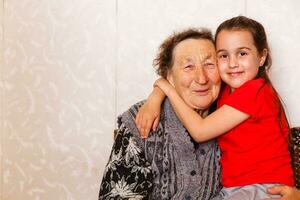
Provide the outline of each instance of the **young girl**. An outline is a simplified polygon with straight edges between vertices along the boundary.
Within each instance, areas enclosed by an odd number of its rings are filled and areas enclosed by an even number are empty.
[[[268,77],[267,72],[271,65],[271,59],[265,31],[262,25],[256,21],[243,16],[238,16],[223,22],[217,29],[215,37],[219,74],[225,83],[219,98],[217,110],[204,119],[197,113],[186,105],[170,83],[164,79],[157,80],[155,84],[167,95],[175,111],[195,141],[200,142],[217,137],[221,151],[222,181],[223,188],[221,193],[222,199],[259,199],[269,197],[264,189],[273,185],[282,184],[293,186],[293,174],[290,162],[290,155],[288,149],[288,140],[289,126],[280,100]],[[161,101],[162,97],[155,89],[143,111],[145,113],[159,112],[158,98]],[[136,121],[143,137],[147,137],[148,132],[153,120],[142,119],[141,114],[139,114]],[[186,66],[188,70],[200,66]],[[201,95],[205,95],[202,90]]]

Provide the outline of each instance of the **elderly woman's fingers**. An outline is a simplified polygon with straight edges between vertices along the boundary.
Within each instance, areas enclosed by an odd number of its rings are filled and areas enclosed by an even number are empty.
[[[300,196],[297,195],[300,195],[300,191],[299,191],[296,189],[288,186],[282,185],[277,185],[279,186],[274,186],[267,189],[268,194],[279,195],[283,196],[280,198],[276,198],[278,200],[296,200],[300,199]],[[276,199],[274,198],[270,199],[263,199],[265,200],[269,200]]]
[[[267,192],[271,194],[280,194],[282,195],[292,191],[289,190],[289,187],[284,185],[280,185],[278,186],[274,186],[267,189]]]

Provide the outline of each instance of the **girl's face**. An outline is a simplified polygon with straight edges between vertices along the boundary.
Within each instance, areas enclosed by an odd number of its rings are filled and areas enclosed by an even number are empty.
[[[255,45],[252,35],[249,31],[245,30],[222,30],[218,35],[216,41],[218,67],[220,75],[223,81],[231,87],[232,91],[237,88],[241,86],[246,82],[255,78],[258,72],[259,66],[262,66],[264,64],[267,54],[267,50],[263,51],[262,55],[259,54]]]

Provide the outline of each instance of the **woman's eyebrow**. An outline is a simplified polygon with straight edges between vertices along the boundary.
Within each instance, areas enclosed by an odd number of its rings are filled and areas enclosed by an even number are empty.
[[[193,62],[194,61],[190,58],[188,57],[184,57],[180,59],[179,62],[180,64],[184,64]]]
[[[210,59],[214,56],[211,54],[207,55],[204,57],[204,60]]]
[[[202,63],[213,62],[214,62],[214,58],[213,60],[214,56],[213,55],[209,55],[207,56],[203,59]]]

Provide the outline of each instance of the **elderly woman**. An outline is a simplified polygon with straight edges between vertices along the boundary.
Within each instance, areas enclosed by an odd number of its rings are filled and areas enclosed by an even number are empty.
[[[220,189],[219,176],[220,172],[219,161],[219,150],[214,140],[199,144],[194,142],[189,135],[176,115],[168,100],[166,98],[162,106],[159,126],[147,139],[141,139],[135,123],[136,114],[142,102],[136,104],[118,118],[118,130],[111,154],[103,176],[99,195],[99,199],[204,199],[210,199],[218,193]],[[160,48],[160,52],[156,60],[158,74],[166,78],[172,78],[175,84],[175,88],[189,106],[198,111],[200,115],[207,115],[208,109],[217,97],[221,83],[217,68],[207,68],[205,63],[212,63],[216,66],[216,59],[215,50],[211,33],[206,30],[199,30],[191,29],[173,35],[163,42]],[[187,73],[185,66],[188,62],[196,62],[202,68],[194,72]],[[204,87],[208,89],[204,94],[196,91]]]

